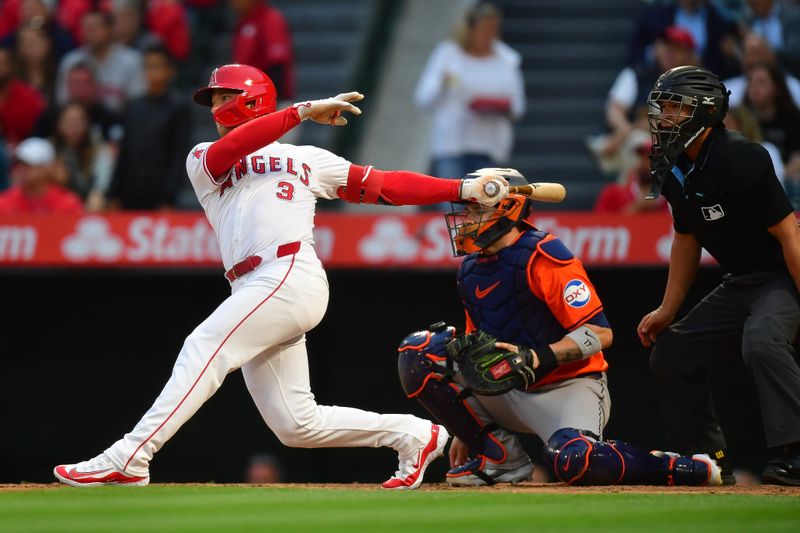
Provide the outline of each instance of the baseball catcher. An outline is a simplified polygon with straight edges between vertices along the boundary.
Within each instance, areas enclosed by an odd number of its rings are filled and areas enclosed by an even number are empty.
[[[556,479],[572,484],[663,484],[700,485],[721,483],[719,467],[706,455],[682,456],[668,452],[645,452],[627,443],[601,439],[611,406],[603,350],[611,345],[613,335],[600,300],[581,263],[556,236],[536,229],[528,219],[532,205],[528,197],[512,193],[492,207],[457,204],[446,216],[455,255],[465,256],[457,275],[457,285],[467,315],[464,334],[441,322],[406,337],[399,346],[398,371],[406,396],[416,399],[456,437],[450,449],[451,468],[445,477],[450,485],[491,485],[498,482],[515,483],[530,479],[534,468],[516,433],[537,434],[545,443],[546,463]],[[501,174],[511,186],[527,183],[514,169],[483,169],[475,174]]]

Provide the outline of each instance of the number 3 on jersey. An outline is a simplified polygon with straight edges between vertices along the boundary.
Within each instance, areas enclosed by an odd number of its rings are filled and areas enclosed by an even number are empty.
[[[288,201],[293,199],[294,191],[294,186],[292,183],[285,181],[281,181],[277,184],[280,189],[276,194],[277,198]]]

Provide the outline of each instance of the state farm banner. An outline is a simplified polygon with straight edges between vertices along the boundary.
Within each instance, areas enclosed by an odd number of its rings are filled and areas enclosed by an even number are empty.
[[[215,236],[202,213],[172,213],[148,212],[101,215],[69,216],[25,216],[0,218],[0,267],[204,267],[222,268]],[[451,256],[451,247],[443,216],[436,214],[394,214],[388,212],[379,214],[322,213],[317,215],[314,236],[318,255],[327,267],[374,268],[455,268],[460,260]],[[597,215],[589,213],[547,212],[531,217],[538,228],[555,233],[587,266],[631,266],[664,265],[668,262],[672,233],[670,216],[663,214],[624,216]]]

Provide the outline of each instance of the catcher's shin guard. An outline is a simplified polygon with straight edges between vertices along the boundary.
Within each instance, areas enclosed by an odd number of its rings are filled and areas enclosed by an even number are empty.
[[[686,457],[671,453],[657,452],[650,453],[623,441],[599,441],[590,433],[571,428],[563,428],[555,433],[546,444],[545,453],[553,469],[556,478],[569,484],[578,485],[639,484],[666,485],[698,485],[713,484],[713,472],[715,467],[708,458]]]
[[[469,396],[469,391],[452,381],[453,370],[447,366],[444,354],[444,344],[452,338],[453,328],[439,329],[431,328],[435,331],[425,331],[413,333],[404,339],[399,348],[398,370],[401,383],[407,396],[418,400],[428,412],[468,446],[471,454],[482,454],[491,460],[499,462],[504,461],[507,455],[506,449],[495,436],[489,432],[496,426],[483,423],[470,407],[465,398]]]

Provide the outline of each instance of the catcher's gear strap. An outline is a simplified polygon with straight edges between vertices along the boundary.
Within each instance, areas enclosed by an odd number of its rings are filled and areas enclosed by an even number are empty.
[[[338,196],[348,202],[353,203],[383,203],[393,205],[424,205],[442,202],[459,201],[460,180],[443,179],[408,171],[383,171],[370,166],[363,166],[351,164],[348,174],[346,187],[339,189]]]
[[[206,168],[213,182],[218,186],[222,183],[226,174],[238,161],[266,145],[278,140],[280,137],[300,123],[300,118],[295,107],[289,108],[259,117],[237,127],[215,142],[209,147],[205,156]]]
[[[602,349],[602,344],[596,333],[585,325],[583,325],[570,332],[565,336],[573,340],[578,346],[584,357],[588,357],[598,352]]]

